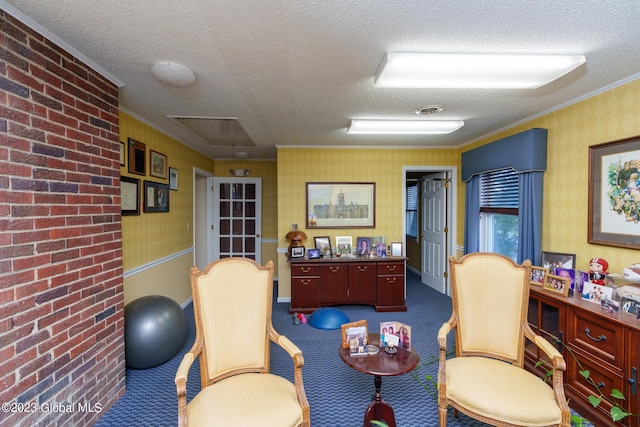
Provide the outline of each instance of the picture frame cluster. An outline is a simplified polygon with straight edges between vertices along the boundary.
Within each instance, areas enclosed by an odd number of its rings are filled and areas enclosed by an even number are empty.
[[[147,150],[146,144],[133,138],[129,137],[126,143],[120,141],[120,155],[119,162],[121,167],[125,168],[129,174],[147,176],[147,170],[150,176],[162,180],[162,182],[144,179],[141,186],[141,180],[132,176],[121,175],[121,215],[140,215],[140,204],[142,200],[143,213],[169,212],[170,190],[178,191],[178,169],[169,166],[168,157],[164,154],[154,150],[149,150],[148,165],[147,169]]]
[[[336,236],[332,242],[331,236],[314,236],[314,247],[306,250],[304,247],[292,248],[291,258],[301,258],[306,256],[308,259],[329,258],[341,258],[339,257],[352,258],[363,257],[370,258],[403,257],[403,246],[402,242],[392,242],[387,246],[384,236],[357,236],[355,239],[355,246],[353,236]]]

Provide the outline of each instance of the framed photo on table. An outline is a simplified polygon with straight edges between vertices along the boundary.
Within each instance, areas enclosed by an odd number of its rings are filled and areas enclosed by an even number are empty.
[[[544,268],[548,268],[551,274],[555,274],[555,268],[564,268],[575,269],[576,254],[549,252],[542,252],[542,265]]]
[[[314,237],[314,240],[315,248],[318,249],[322,256],[330,256],[332,251],[330,240],[330,236],[317,236],[319,237]]]
[[[375,182],[306,182],[306,202],[307,228],[375,228]]]
[[[555,274],[548,274],[544,276],[543,288],[546,290],[562,294],[562,295],[567,296],[570,288],[570,279],[566,277],[554,275]]]
[[[305,248],[306,247],[302,246],[291,247],[291,258],[303,258],[305,255]]]
[[[399,257],[402,256],[402,243],[400,242],[392,242],[390,246],[391,256],[395,256]]]
[[[336,236],[336,254],[343,255],[347,256],[352,254],[352,236]]]
[[[534,266],[532,266],[532,270],[530,282],[531,285],[539,286],[543,286],[545,274],[546,276],[549,272],[549,269],[544,267]]]
[[[589,148],[588,243],[627,248],[640,249],[640,135],[588,147]]]

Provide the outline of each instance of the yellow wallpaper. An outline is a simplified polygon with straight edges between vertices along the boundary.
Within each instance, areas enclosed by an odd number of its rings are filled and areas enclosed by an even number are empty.
[[[384,236],[387,242],[403,241],[402,230],[402,214],[398,211],[402,205],[403,166],[452,166],[458,163],[459,154],[457,149],[412,149],[402,148],[394,149],[386,148],[374,149],[370,148],[356,149],[290,148],[278,148],[278,229],[279,247],[288,247],[290,242],[284,238],[294,222],[307,234],[308,239],[303,242],[306,247],[313,247],[313,236],[331,236],[332,247],[335,243],[335,236],[351,235],[354,239],[358,236]],[[340,182],[376,182],[376,227],[372,229],[306,229],[306,182]]]
[[[588,260],[597,255],[608,260],[610,272],[621,272],[622,268],[640,261],[640,253],[636,250],[597,245],[587,243],[588,203],[588,146],[633,136],[640,135],[640,79],[518,126],[469,146],[465,146],[460,152],[536,127],[548,128],[548,160],[544,180],[543,226],[542,247],[543,251],[575,253],[578,269],[588,269]],[[458,195],[458,216],[457,221],[459,246],[463,244],[464,194],[464,184],[460,184]]]
[[[126,144],[128,136],[146,144],[146,176],[127,173],[128,155],[124,167],[121,167],[121,175],[141,179],[141,205],[144,199],[142,195],[144,180],[167,183],[169,179],[165,180],[149,176],[149,150],[154,150],[167,156],[168,166],[178,169],[178,191],[170,191],[170,213],[144,213],[141,206],[139,216],[122,216],[123,263],[125,271],[192,247],[193,241],[193,167],[213,172],[214,162],[198,152],[189,148],[170,137],[121,111],[120,114],[120,140]]]

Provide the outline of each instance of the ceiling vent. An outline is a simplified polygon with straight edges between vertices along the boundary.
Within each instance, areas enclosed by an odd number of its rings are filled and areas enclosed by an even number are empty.
[[[240,122],[238,118],[232,117],[210,117],[188,116],[166,116],[187,131],[201,140],[207,145],[213,147],[252,147],[256,145]]]

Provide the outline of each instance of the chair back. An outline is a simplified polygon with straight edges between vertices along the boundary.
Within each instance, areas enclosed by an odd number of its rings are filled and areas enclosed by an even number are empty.
[[[524,336],[523,325],[527,320],[531,263],[527,260],[521,266],[502,255],[490,253],[473,253],[463,257],[458,261],[454,257],[450,257],[453,315],[458,317],[458,325],[456,329],[456,356],[477,355],[488,356],[509,362],[522,367],[524,354]]]
[[[222,259],[211,263],[202,272],[196,267],[191,268],[191,279],[196,325],[196,340],[202,340],[204,353],[200,356],[202,388],[231,375],[248,372],[269,372],[269,344],[268,331],[271,325],[273,282],[273,262],[269,261],[264,267],[251,259],[237,257]]]

